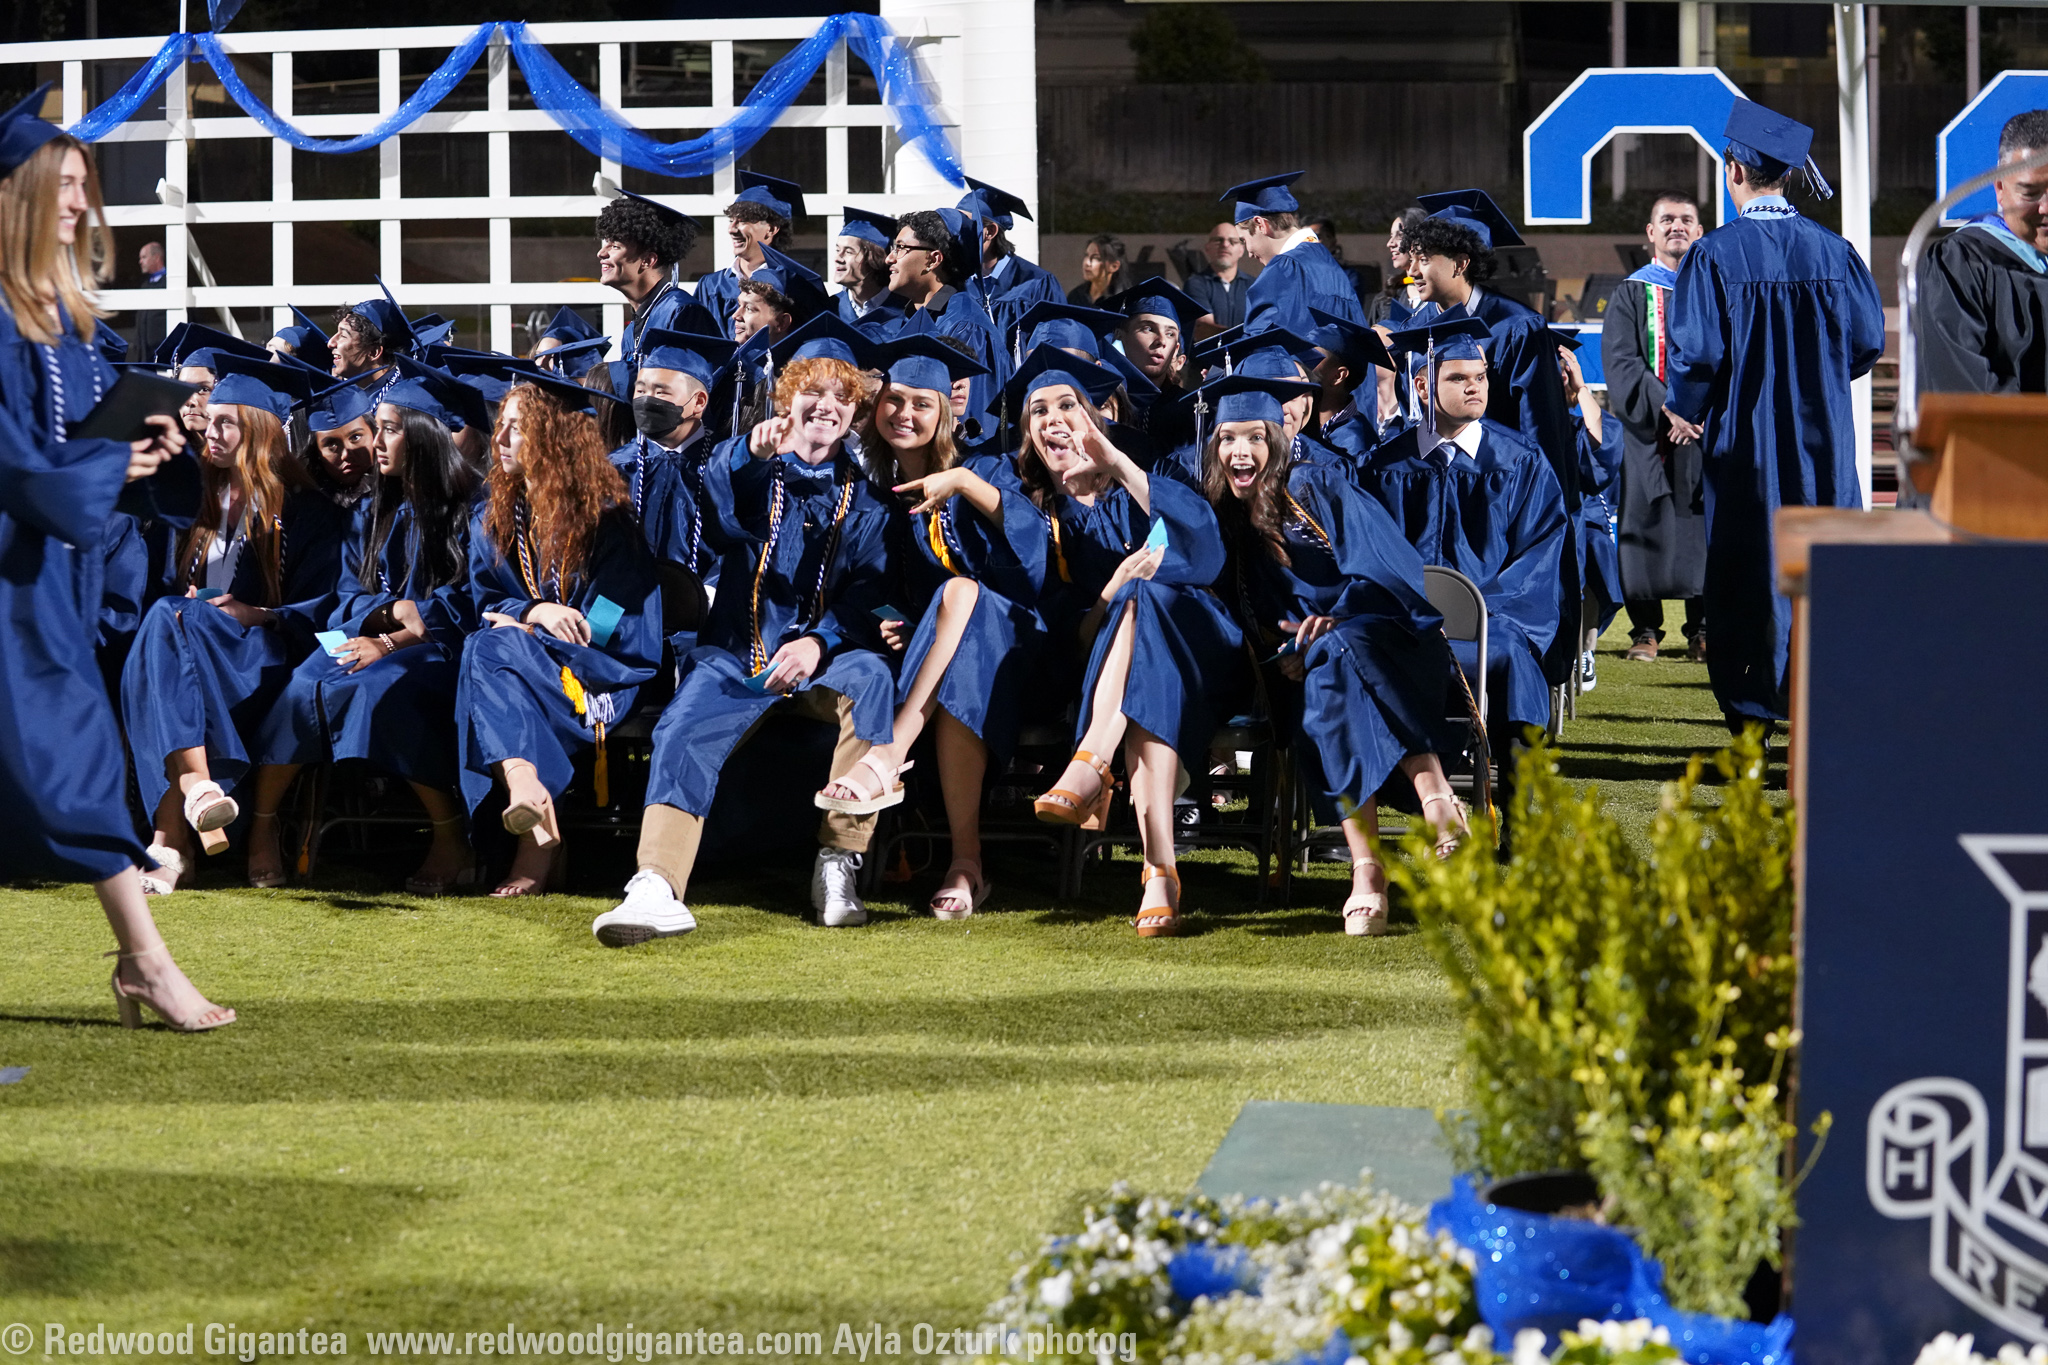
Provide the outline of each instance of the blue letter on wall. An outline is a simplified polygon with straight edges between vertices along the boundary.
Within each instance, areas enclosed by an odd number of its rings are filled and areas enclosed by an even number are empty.
[[[1590,223],[1590,180],[1592,156],[1618,133],[1689,133],[1719,162],[1722,133],[1739,88],[1716,68],[1671,68],[1586,69],[1525,131],[1525,221],[1528,225]],[[1726,221],[1725,187],[1721,192],[1718,221]]]
[[[1945,195],[1952,187],[1992,168],[1997,160],[1997,141],[2005,123],[2014,115],[2033,109],[2048,108],[2048,72],[2008,70],[1999,74],[1942,130],[1937,143],[1939,195]],[[1956,225],[1995,209],[1995,197],[1988,186],[1948,209],[1943,224]]]

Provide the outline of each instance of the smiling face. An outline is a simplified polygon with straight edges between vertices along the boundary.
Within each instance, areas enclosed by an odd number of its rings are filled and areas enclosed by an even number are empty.
[[[846,435],[858,411],[858,403],[837,380],[822,380],[799,389],[792,397],[789,414],[793,433],[820,453],[820,459],[828,455],[832,446]]]
[[[1393,273],[1397,276],[1405,276],[1410,270],[1410,256],[1403,246],[1403,220],[1397,217],[1392,223],[1386,247]]]
[[[57,240],[61,246],[74,245],[90,207],[88,188],[89,172],[84,154],[75,147],[66,151],[59,170]]]
[[[759,265],[764,259],[760,249],[761,245],[771,241],[777,230],[777,225],[764,221],[743,221],[737,218],[727,217],[727,235],[736,258],[744,260],[751,266]]]
[[[1028,439],[1055,480],[1061,479],[1084,460],[1080,447],[1083,431],[1093,425],[1090,406],[1086,397],[1067,385],[1051,385],[1033,391],[1026,400],[1026,427]]]
[[[1217,459],[1224,471],[1231,494],[1241,501],[1250,498],[1272,455],[1269,445],[1267,423],[1258,419],[1220,423],[1216,430]]]
[[[1659,261],[1671,268],[1676,268],[1692,244],[1699,239],[1703,231],[1696,206],[1684,200],[1661,199],[1652,206],[1651,219],[1646,229],[1649,245]]]
[[[864,283],[864,242],[858,238],[843,235],[834,239],[831,264],[833,282],[849,288],[857,288]]]
[[[331,341],[332,366],[331,373],[334,378],[354,378],[374,370],[383,359],[382,346],[372,347],[351,313],[343,315]]]
[[[2011,231],[2023,241],[2037,241],[2048,228],[2048,167],[2037,167],[1994,182],[1997,209]],[[2006,162],[2022,161],[2036,154],[2038,149],[2016,148],[2001,159]]]
[[[375,436],[373,448],[376,467],[380,475],[388,477],[403,476],[407,454],[400,409],[391,403],[379,403],[375,413]]]
[[[1421,301],[1446,304],[1464,301],[1470,292],[1465,273],[1468,263],[1466,258],[1440,254],[1425,254],[1418,251],[1410,256],[1409,272],[1416,280]]]
[[[231,468],[235,464],[244,436],[238,408],[233,404],[208,405],[205,411],[205,434],[204,457],[207,463],[218,468]]]
[[[891,384],[885,387],[877,400],[874,420],[876,432],[887,445],[898,451],[920,450],[930,445],[937,433],[942,412],[951,409],[950,395],[939,391]]]
[[[1124,328],[1125,349],[1129,358],[1149,378],[1159,383],[1179,357],[1181,334],[1177,318],[1153,314],[1140,314]]]
[[[318,453],[333,482],[344,489],[354,488],[367,474],[374,464],[374,435],[369,418],[361,417],[340,428],[318,432],[315,437]]]
[[[937,274],[941,255],[938,250],[921,244],[913,231],[906,227],[899,229],[888,252],[889,287],[892,291],[920,296],[928,292],[931,279]]]
[[[791,314],[779,310],[767,299],[757,293],[742,290],[738,296],[733,313],[733,341],[743,343],[758,331],[766,329],[772,338],[778,339],[787,333],[793,321]]]

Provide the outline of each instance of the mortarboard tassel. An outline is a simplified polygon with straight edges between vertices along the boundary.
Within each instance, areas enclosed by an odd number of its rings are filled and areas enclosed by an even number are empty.
[[[1832,188],[1822,174],[1815,160],[1809,155],[1805,165],[1805,170],[1809,186],[1820,199],[1827,200],[1833,197]]]

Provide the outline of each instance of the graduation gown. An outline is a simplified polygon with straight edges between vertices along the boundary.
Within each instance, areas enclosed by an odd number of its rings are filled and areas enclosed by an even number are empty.
[[[524,630],[487,623],[469,637],[462,651],[456,709],[461,728],[461,792],[472,813],[491,795],[497,765],[510,757],[530,760],[551,797],[560,797],[572,777],[574,758],[597,741],[598,728],[624,721],[634,710],[640,688],[655,676],[663,654],[661,601],[650,554],[626,507],[615,507],[602,515],[591,543],[589,568],[569,585],[527,582],[514,555],[508,558],[490,537],[480,510],[470,533],[469,585],[479,621],[487,611],[520,619],[539,601],[563,602],[588,616],[603,598],[622,610],[607,638],[584,645],[563,641],[540,629]]]
[[[699,277],[694,286],[694,303],[712,320],[711,334],[732,338],[732,318],[738,296],[738,289],[742,279],[732,266],[718,268]]]
[[[857,305],[851,290],[843,290],[834,296],[834,307],[841,321],[879,343],[893,339],[901,329],[906,316],[905,305],[899,296],[886,290],[875,298],[865,312]]]
[[[1040,607],[1049,635],[1031,692],[1034,715],[1062,715],[1078,701],[1075,742],[1086,732],[1094,690],[1116,628],[1127,606],[1135,610],[1134,650],[1121,709],[1128,720],[1173,745],[1190,771],[1201,771],[1210,738],[1242,692],[1247,660],[1237,624],[1209,588],[1225,564],[1220,529],[1207,501],[1164,467],[1148,475],[1150,516],[1120,484],[1086,502],[1059,492],[1049,502],[1050,557]],[[1078,627],[1120,564],[1163,523],[1168,550],[1154,578],[1126,583],[1108,603],[1095,637],[1084,652]]]
[[[952,498],[935,513],[899,516],[891,525],[890,561],[898,576],[898,595],[887,604],[918,624],[898,670],[897,707],[903,706],[936,636],[942,590],[953,577],[972,578],[980,587],[958,648],[940,681],[936,704],[984,742],[998,766],[1007,761],[1018,733],[1020,688],[1046,633],[1036,606],[1043,588],[1049,537],[1046,521],[1024,492],[1010,461],[1000,455],[979,455],[959,462],[998,489],[1002,505],[1001,526],[991,523],[961,497]]]
[[[1579,456],[1579,481],[1583,499],[1575,516],[1586,597],[1598,605],[1595,623],[1602,632],[1624,602],[1621,593],[1610,495],[1621,477],[1623,426],[1611,413],[1600,413],[1602,433],[1597,440],[1581,419],[1576,433]]]
[[[719,554],[717,518],[707,515],[704,467],[715,445],[702,425],[690,439],[672,451],[641,435],[608,456],[628,484],[631,506],[651,556],[690,568],[709,589],[716,585]]]
[[[1738,219],[1707,234],[1687,253],[1674,291],[1669,407],[1687,420],[1703,423],[1708,535],[1706,598],[1714,638],[1708,667],[1716,698],[1728,716],[1782,719],[1786,717],[1791,602],[1776,592],[1772,518],[1780,505],[1861,507],[1850,384],[1872,368],[1884,348],[1883,303],[1868,268],[1844,239],[1800,215],[1779,196],[1754,200]]]
[[[1922,267],[1919,384],[1922,392],[2037,393],[2048,391],[2048,272],[2037,249],[2029,260],[2001,222],[1978,221],[1962,228],[1930,247]]]
[[[1333,629],[1308,647],[1305,682],[1293,684],[1274,668],[1264,671],[1278,726],[1306,733],[1317,749],[1326,793],[1339,807],[1364,805],[1386,784],[1402,759],[1412,754],[1459,751],[1462,737],[1445,716],[1452,658],[1439,613],[1429,604],[1423,582],[1423,560],[1381,504],[1357,488],[1345,473],[1309,464],[1297,464],[1288,471],[1289,513],[1283,531],[1291,564],[1281,565],[1261,541],[1239,536],[1229,569],[1236,606],[1262,660],[1292,637],[1279,623],[1320,615],[1337,619]]]
[[[168,788],[164,759],[180,749],[204,747],[211,777],[230,792],[252,769],[251,742],[299,666],[316,648],[314,636],[332,609],[351,515],[317,490],[302,490],[289,495],[280,515],[283,537],[279,595],[273,600],[253,547],[244,547],[228,592],[238,601],[275,608],[281,617],[275,626],[244,627],[206,600],[181,595],[160,597],[148,608],[121,677],[121,701],[143,810],[154,813]]]
[[[115,379],[112,368],[61,319],[62,334],[53,348],[33,343],[19,333],[10,309],[0,300],[0,633],[0,818],[8,832],[0,841],[0,883],[32,878],[99,881],[149,861],[127,805],[122,739],[93,653],[105,562],[103,538],[126,481],[129,453],[125,442],[60,439],[63,426],[88,414]]]
[[[1613,292],[1608,305],[1601,340],[1611,416],[1622,423],[1622,463],[1618,494],[1618,570],[1624,601],[1686,600],[1700,595],[1704,586],[1707,544],[1702,484],[1702,451],[1698,442],[1672,443],[1665,416],[1672,290],[1638,272]]]
[[[1306,240],[1276,255],[1263,266],[1247,292],[1244,325],[1247,334],[1278,327],[1306,337],[1317,325],[1308,311],[1311,306],[1361,325],[1366,319],[1354,289],[1351,277],[1319,241]]]
[[[731,299],[726,299],[722,314],[706,308],[701,290],[695,297],[671,279],[662,285],[642,311],[642,318],[627,323],[621,338],[621,355],[637,372],[640,362],[640,346],[637,338],[650,331],[667,330],[702,335],[730,336]]]
[[[359,502],[343,552],[335,602],[324,627],[356,639],[373,615],[403,599],[416,603],[429,637],[352,673],[325,651],[316,649],[301,662],[264,724],[259,740],[259,763],[299,763],[361,759],[420,785],[446,790],[456,786],[458,765],[454,710],[463,642],[479,625],[465,567],[455,581],[424,592],[412,586],[427,576],[413,549],[411,506],[400,507],[382,550],[372,558],[368,544],[375,498]],[[462,541],[466,558],[469,518],[464,515]]]
[[[1323,445],[1339,452],[1354,469],[1361,467],[1381,441],[1375,417],[1377,406],[1376,382],[1361,385],[1354,396],[1354,402],[1322,424],[1318,438]]]
[[[927,331],[935,335],[959,338],[969,344],[973,357],[991,372],[971,379],[966,416],[979,420],[985,430],[994,426],[992,415],[1012,369],[999,332],[979,303],[947,285],[937,291],[928,304],[909,313],[902,334]]]
[[[1041,302],[1063,303],[1066,295],[1059,282],[1051,273],[1011,256],[1005,258],[1006,266],[998,273],[970,277],[962,287],[962,292],[991,319],[999,336],[1006,336],[1027,311]]]
[[[1560,620],[1577,621],[1578,605],[1563,619],[1556,598],[1557,566],[1571,537],[1571,520],[1547,463],[1535,447],[1513,430],[1484,418],[1476,458],[1460,452],[1447,468],[1438,456],[1423,454],[1419,428],[1406,429],[1378,450],[1361,473],[1360,482],[1390,512],[1424,562],[1458,569],[1479,587],[1488,607],[1489,730],[1503,719],[1511,726],[1548,725],[1551,705],[1541,660],[1561,633]],[[1453,650],[1468,675],[1476,672],[1476,650],[1471,643],[1453,641]]]
[[[718,446],[706,464],[706,489],[727,548],[720,572],[721,590],[696,647],[683,659],[683,680],[655,729],[646,801],[707,816],[723,765],[752,726],[782,697],[748,686],[783,644],[811,634],[824,646],[819,669],[798,690],[824,689],[849,699],[856,734],[869,743],[887,743],[893,735],[896,684],[881,641],[876,615],[892,585],[888,569],[889,522],[899,515],[843,448],[816,468],[787,453],[762,461],[750,456],[745,432]]]

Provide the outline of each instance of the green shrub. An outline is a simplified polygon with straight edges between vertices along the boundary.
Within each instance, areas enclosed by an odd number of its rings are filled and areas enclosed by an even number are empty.
[[[1542,743],[1525,752],[1518,769],[1509,861],[1501,863],[1485,837],[1469,839],[1454,858],[1438,863],[1421,831],[1404,842],[1409,857],[1388,870],[1410,900],[1465,1012],[1470,1108],[1444,1119],[1460,1166],[1495,1177],[1556,1168],[1587,1169],[1600,1184],[1607,1220],[1635,1229],[1645,1250],[1663,1261],[1673,1303],[1697,1311],[1740,1313],[1744,1285],[1760,1259],[1778,1264],[1781,1229],[1793,1225],[1792,1185],[1783,1178],[1789,1125],[1780,1081],[1793,1033],[1791,823],[1765,796],[1761,743],[1747,735],[1710,760],[1722,776],[1718,806],[1698,800],[1705,759],[1695,756],[1682,780],[1666,786],[1645,859],[1633,850],[1593,789],[1580,796],[1557,771],[1552,749]]]

